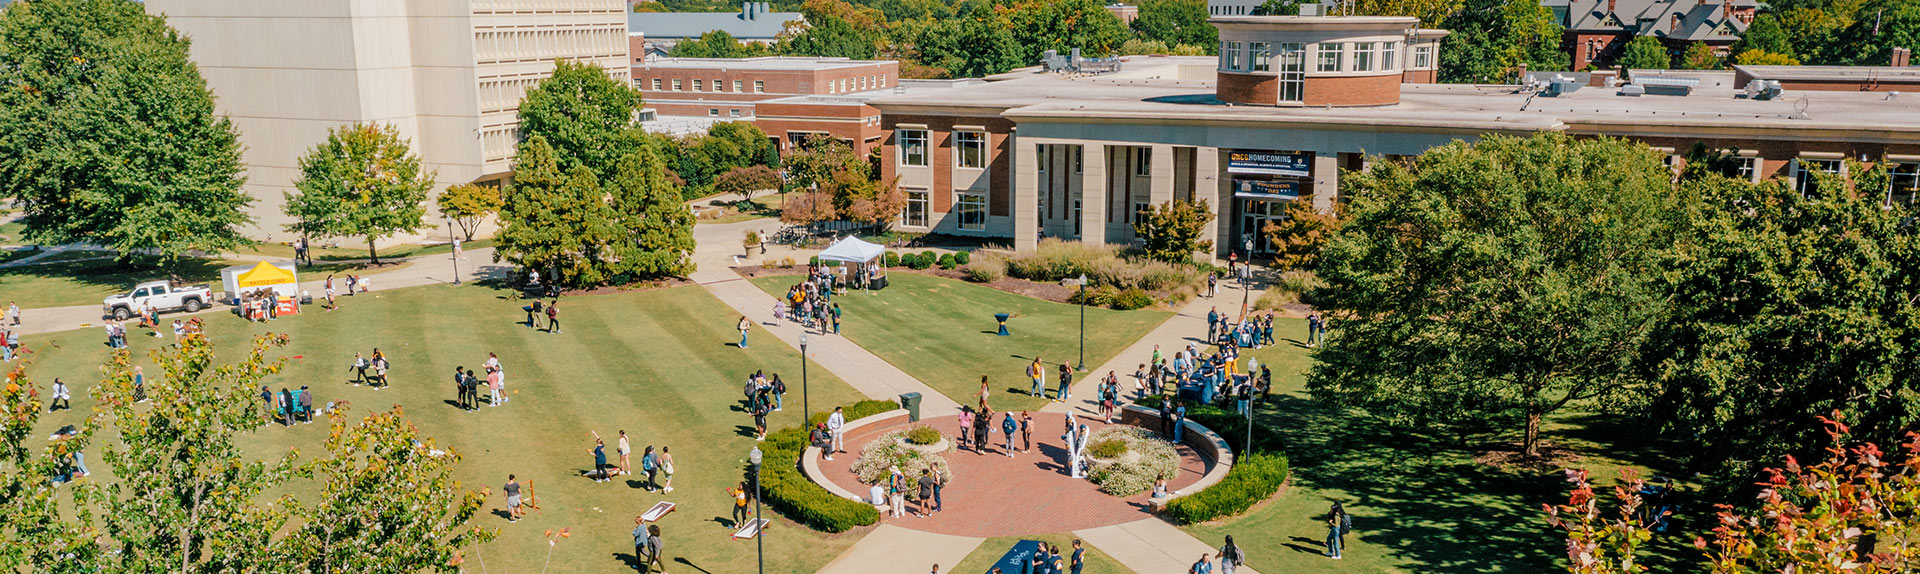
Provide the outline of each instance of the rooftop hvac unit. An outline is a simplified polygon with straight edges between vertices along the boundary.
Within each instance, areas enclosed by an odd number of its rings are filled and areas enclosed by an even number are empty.
[[[1646,92],[1644,88],[1637,84],[1628,84],[1620,87],[1620,88],[1617,94],[1621,96],[1629,96],[1636,97],[1644,95]]]
[[[1577,91],[1584,86],[1584,82],[1580,82],[1576,78],[1564,76],[1556,75],[1547,84],[1545,88],[1544,95],[1551,97],[1556,97]]]
[[[1327,15],[1327,7],[1319,3],[1307,3],[1298,5],[1298,16],[1323,16]]]
[[[1745,94],[1749,99],[1763,101],[1778,99],[1782,95],[1783,89],[1778,81],[1756,79],[1748,83],[1745,90]]]
[[[1685,78],[1663,77],[1636,78],[1633,83],[1639,85],[1647,94],[1658,95],[1668,95],[1683,96],[1690,95],[1692,89],[1698,86],[1699,80]]]

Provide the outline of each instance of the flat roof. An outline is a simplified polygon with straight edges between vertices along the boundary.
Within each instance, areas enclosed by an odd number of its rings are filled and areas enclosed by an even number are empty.
[[[778,103],[832,105],[864,105],[873,99],[887,97],[902,97],[935,92],[946,91],[986,83],[977,77],[968,79],[938,80],[900,80],[893,87],[841,94],[807,94],[764,100],[758,103]]]
[[[1372,126],[1451,131],[1528,131],[1564,129],[1572,125],[1623,133],[1665,129],[1688,134],[1691,128],[1891,131],[1908,133],[1900,138],[1920,141],[1920,98],[1888,99],[1884,93],[1787,91],[1783,98],[1766,101],[1739,99],[1737,89],[1704,87],[1687,96],[1619,96],[1616,89],[1589,87],[1558,97],[1537,96],[1510,85],[1404,84],[1400,104],[1369,107],[1290,107],[1230,105],[1214,98],[1215,57],[1128,56],[1121,72],[1097,75],[1046,74],[1033,67],[995,76],[985,84],[957,89],[875,98],[868,104],[890,112],[975,114],[993,113],[1017,120],[1132,120],[1145,123],[1213,121]]]
[[[1780,66],[1736,65],[1733,69],[1757,79],[1777,80],[1863,82],[1872,81],[1905,83],[1920,82],[1920,67],[1856,66]]]
[[[810,57],[766,56],[749,58],[661,58],[647,62],[637,62],[631,67],[646,69],[716,69],[739,70],[793,71],[826,70],[898,63],[892,60],[857,60],[841,57]]]

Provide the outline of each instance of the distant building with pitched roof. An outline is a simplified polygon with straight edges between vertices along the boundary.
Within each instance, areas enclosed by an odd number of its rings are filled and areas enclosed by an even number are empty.
[[[1601,68],[1610,67],[1632,39],[1643,36],[1659,39],[1673,53],[1681,53],[1694,43],[1705,43],[1723,57],[1747,29],[1762,3],[1757,0],[1542,0],[1542,4],[1552,9],[1563,28],[1565,49],[1572,55],[1572,69],[1581,70],[1590,65]]]

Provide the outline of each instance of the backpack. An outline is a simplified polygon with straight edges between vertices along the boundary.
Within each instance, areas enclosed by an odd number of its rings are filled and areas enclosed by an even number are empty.
[[[654,455],[651,453],[647,453],[642,457],[641,464],[644,472],[651,472],[655,466],[654,459]]]
[[[1223,559],[1229,561],[1236,566],[1244,566],[1244,556],[1238,545],[1226,547],[1228,551],[1224,553]]]
[[[1340,519],[1340,529],[1343,534],[1350,531],[1352,527],[1351,515],[1342,511]]]

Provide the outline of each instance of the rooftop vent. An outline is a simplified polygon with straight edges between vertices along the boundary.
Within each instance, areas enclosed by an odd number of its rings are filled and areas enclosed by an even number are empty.
[[[1655,77],[1635,78],[1633,82],[1642,88],[1644,93],[1654,95],[1672,95],[1683,96],[1690,95],[1691,91],[1700,84],[1698,79],[1663,77],[1656,76]]]
[[[1748,99],[1762,101],[1778,99],[1784,90],[1778,81],[1756,79],[1747,84],[1744,94]]]

